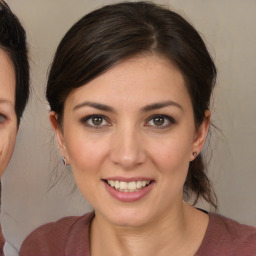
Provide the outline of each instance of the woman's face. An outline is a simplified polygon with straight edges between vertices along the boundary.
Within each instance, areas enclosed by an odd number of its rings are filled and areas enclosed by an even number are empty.
[[[202,148],[208,129],[209,119],[203,123],[199,130],[195,131],[194,117],[190,98],[185,86],[182,74],[167,60],[158,56],[146,56],[128,59],[87,84],[71,92],[65,102],[62,129],[58,129],[54,113],[50,113],[50,119],[57,133],[58,143],[63,155],[72,168],[76,182],[81,192],[94,208],[97,216],[101,216],[106,220],[117,225],[133,226],[142,225],[163,218],[182,204],[183,194],[183,185],[185,181],[190,161],[194,159],[193,152],[199,153]]]
[[[17,121],[15,111],[15,74],[13,65],[9,57],[4,51],[0,49],[0,177],[1,177],[7,166],[10,160],[14,147],[17,130]]]

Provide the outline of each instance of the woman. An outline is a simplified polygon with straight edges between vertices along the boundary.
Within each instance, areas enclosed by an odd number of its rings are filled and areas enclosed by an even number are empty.
[[[49,75],[46,94],[51,108],[50,118],[65,165],[71,165],[77,185],[83,195],[93,207],[95,211],[80,217],[68,217],[41,227],[35,231],[26,239],[21,248],[20,255],[145,255],[251,255],[255,252],[256,232],[255,228],[243,225],[219,215],[205,212],[194,207],[183,201],[183,197],[194,196],[195,202],[202,197],[213,206],[217,207],[215,197],[206,174],[201,154],[210,124],[210,99],[216,76],[215,66],[198,32],[178,14],[150,3],[136,2],[105,6],[85,16],[72,27],[63,38],[57,50]]]
[[[27,54],[26,37],[25,32],[18,19],[11,11],[7,4],[3,1],[0,1],[0,177],[1,177],[9,162],[14,148],[15,140],[21,117],[29,96],[29,67]],[[1,235],[0,255],[3,255],[3,247],[5,240],[1,231]]]

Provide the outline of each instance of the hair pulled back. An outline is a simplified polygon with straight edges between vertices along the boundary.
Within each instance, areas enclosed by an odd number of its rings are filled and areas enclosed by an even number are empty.
[[[205,118],[205,110],[209,109],[211,94],[216,80],[216,68],[204,43],[196,30],[183,18],[178,14],[149,2],[124,2],[117,4],[105,6],[86,15],[70,28],[60,43],[57,49],[49,74],[46,94],[51,110],[58,114],[58,121],[61,126],[65,100],[71,91],[87,83],[126,59],[141,54],[156,54],[166,58],[176,65],[183,75],[192,102],[196,128],[200,125]],[[195,203],[201,196],[216,208],[216,198],[206,174],[201,154],[190,164],[186,181],[184,185],[184,193],[188,196],[192,193],[195,197]]]
[[[0,49],[4,50],[9,56],[14,66],[16,82],[15,99],[15,110],[17,118],[18,126],[29,97],[29,70],[28,53],[26,41],[26,34],[19,20],[12,12],[6,3],[2,0],[0,0]]]

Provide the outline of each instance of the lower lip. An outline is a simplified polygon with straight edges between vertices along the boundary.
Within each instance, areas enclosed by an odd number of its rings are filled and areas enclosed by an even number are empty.
[[[110,194],[111,196],[120,201],[125,202],[133,202],[141,199],[146,196],[150,192],[153,187],[154,182],[152,182],[147,186],[142,189],[139,190],[134,192],[122,192],[118,191],[103,181],[106,189]]]

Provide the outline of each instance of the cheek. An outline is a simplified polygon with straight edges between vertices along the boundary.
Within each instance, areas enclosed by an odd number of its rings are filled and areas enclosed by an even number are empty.
[[[108,150],[108,142],[103,138],[99,139],[93,136],[85,134],[77,135],[80,133],[76,133],[76,136],[70,136],[66,138],[66,146],[70,162],[74,173],[82,174],[87,176],[90,172],[94,173],[98,171],[107,154]]]
[[[167,169],[165,167],[174,169],[175,170],[179,171],[180,167],[184,166],[188,166],[190,159],[192,144],[191,140],[187,137],[173,136],[173,138],[167,138],[156,145],[152,146],[151,147],[151,153],[150,153],[156,164],[162,166],[164,170],[165,169]]]
[[[16,131],[15,130],[7,132],[8,131],[2,131],[1,129],[0,134],[1,132],[0,137],[0,175],[1,177],[6,168],[11,158],[15,143],[16,133]]]
[[[176,200],[181,200],[183,197],[184,184],[188,173],[189,162],[186,158],[184,154],[188,154],[178,146],[172,144],[167,146],[158,151],[159,157],[156,162],[157,169],[159,170],[158,183],[160,186],[160,195],[165,195],[165,197],[160,199],[164,206],[167,201],[167,206],[171,201],[172,203]]]
[[[149,147],[151,150],[150,154],[153,161],[159,172],[159,181],[162,185],[161,189],[162,189],[165,194],[171,197],[175,197],[175,195],[182,193],[184,184],[187,174],[190,161],[190,156],[191,152],[192,142],[191,136],[171,136],[162,140],[157,145]]]
[[[72,171],[77,185],[81,193],[87,200],[91,205],[95,205],[95,201],[97,201],[98,189],[101,182],[101,171],[104,167],[105,160],[108,154],[109,144],[107,141],[102,138],[100,139],[94,139],[93,136],[87,135],[89,136],[70,136],[66,141],[66,147],[70,163],[72,167]]]

